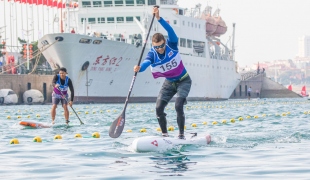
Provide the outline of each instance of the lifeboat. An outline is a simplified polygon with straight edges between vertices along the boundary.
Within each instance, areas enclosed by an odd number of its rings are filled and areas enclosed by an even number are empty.
[[[216,17],[214,17],[215,19],[216,25],[217,23],[217,28],[215,32],[214,31],[212,35],[215,36],[220,36],[226,33],[227,29],[226,23],[224,22],[220,16]]]
[[[204,16],[201,18],[206,20],[206,31],[207,35],[211,35],[215,32],[217,28],[217,24],[214,18],[209,14],[207,15],[202,15]]]
[[[23,99],[24,103],[31,104],[42,103],[44,102],[44,98],[42,93],[38,90],[34,89],[30,89],[30,90],[25,91],[23,95]]]
[[[0,104],[17,104],[18,102],[18,98],[15,92],[11,89],[1,89],[0,92]]]

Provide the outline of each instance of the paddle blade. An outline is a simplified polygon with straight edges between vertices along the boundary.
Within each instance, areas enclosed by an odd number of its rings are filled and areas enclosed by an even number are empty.
[[[121,135],[124,128],[125,122],[125,113],[123,112],[120,116],[115,119],[111,125],[109,131],[109,136],[112,138],[117,138]]]

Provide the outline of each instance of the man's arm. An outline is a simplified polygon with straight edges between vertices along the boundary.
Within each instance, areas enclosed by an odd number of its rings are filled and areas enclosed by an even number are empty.
[[[52,85],[54,88],[58,79],[57,75],[55,75],[52,81]]]
[[[71,99],[70,99],[73,103],[74,95],[74,89],[73,84],[70,78],[69,77],[68,84],[71,94]]]
[[[161,16],[160,19],[158,21],[163,27],[167,32],[168,34],[168,38],[170,42],[176,43],[178,42],[178,38],[173,29]]]

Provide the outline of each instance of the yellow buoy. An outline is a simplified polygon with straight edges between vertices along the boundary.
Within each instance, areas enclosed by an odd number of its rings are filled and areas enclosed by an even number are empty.
[[[132,132],[132,130],[130,129],[125,132]]]
[[[205,122],[202,122],[203,125],[207,125],[207,122],[203,121]]]
[[[56,135],[55,134],[54,139],[62,139],[62,136],[60,135]]]
[[[193,127],[197,127],[197,124],[196,123],[192,123],[191,127],[192,126]]]
[[[18,119],[22,118],[20,117],[22,116],[17,116]]]
[[[73,137],[78,138],[82,138],[82,135],[80,134],[75,134],[75,136]]]
[[[257,114],[256,116],[255,114],[254,118],[258,118]]]
[[[215,125],[219,123],[217,121],[213,121],[212,124]]]
[[[10,144],[19,144],[19,142],[17,138],[13,138],[10,142]]]
[[[32,116],[28,115],[27,118],[30,118]]]
[[[99,132],[94,132],[92,135],[93,138],[100,138],[100,136]]]
[[[239,121],[243,121],[243,117],[239,117],[238,119]]]
[[[36,142],[41,143],[42,141],[41,137],[37,136],[35,138],[34,136],[33,142]]]
[[[174,131],[174,127],[173,126],[169,126],[168,129],[168,131]]]
[[[226,124],[228,122],[226,120],[222,120],[222,124]]]
[[[89,114],[88,110],[87,112],[86,110],[85,114]]]
[[[246,116],[247,119],[250,119],[252,117],[250,116]]]
[[[186,126],[184,124],[184,130],[186,130]]]
[[[7,116],[7,119],[11,119],[11,116]]]
[[[235,119],[233,118],[231,119],[230,120],[231,123],[235,123]]]
[[[139,132],[143,132],[143,133],[148,131],[144,128],[143,128],[139,130],[141,131]]]
[[[40,114],[36,114],[36,117],[40,117]]]

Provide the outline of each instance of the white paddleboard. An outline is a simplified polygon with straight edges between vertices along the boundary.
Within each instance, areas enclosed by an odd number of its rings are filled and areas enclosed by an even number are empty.
[[[132,146],[135,151],[140,152],[151,152],[164,151],[172,148],[177,145],[189,145],[193,144],[200,145],[206,145],[210,143],[211,141],[211,137],[208,133],[207,135],[199,137],[187,138],[186,140],[169,137],[152,136],[148,136],[137,138],[133,141]]]

